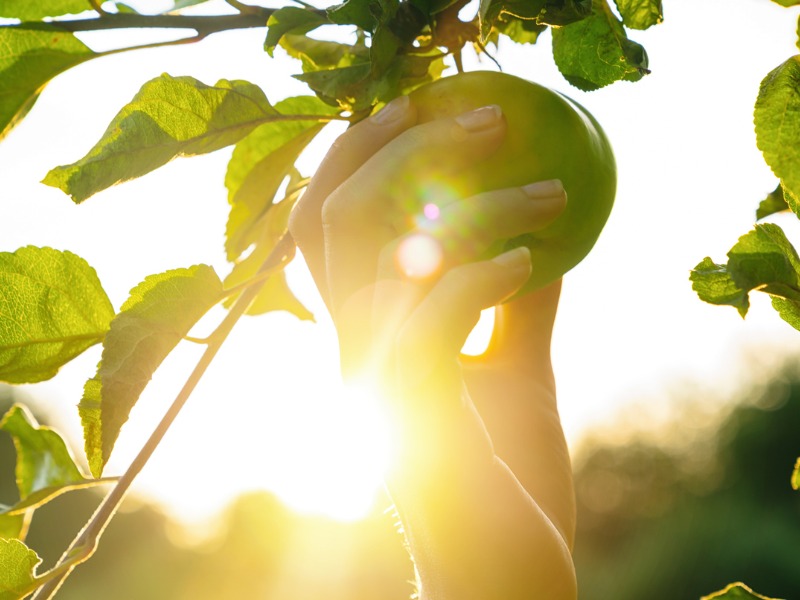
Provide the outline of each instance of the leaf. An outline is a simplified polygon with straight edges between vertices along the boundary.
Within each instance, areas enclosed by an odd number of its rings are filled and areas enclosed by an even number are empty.
[[[145,84],[131,102],[117,114],[100,140],[86,156],[71,165],[57,167],[49,172],[43,182],[61,189],[79,203],[96,193],[115,184],[141,176],[165,164],[176,157],[208,153],[238,142],[258,126],[275,118],[276,112],[258,87],[247,82],[221,80],[214,86],[208,86],[191,77],[174,77],[165,74]]]
[[[0,139],[6,136],[26,115],[32,107],[47,82],[60,73],[97,55],[72,34],[52,25],[40,23],[13,27],[0,27]],[[27,0],[20,0],[20,3],[32,9],[40,4]]]
[[[38,506],[67,491],[89,487],[104,482],[87,478],[77,466],[63,438],[52,428],[40,426],[24,406],[16,404],[8,411],[0,422],[0,428],[11,435],[17,454],[15,474],[20,501],[12,507],[6,507],[2,512],[9,514],[18,514],[28,509]]]
[[[789,7],[793,6],[800,5],[800,0],[772,0],[776,3],[780,5],[785,7]]]
[[[800,56],[794,56],[768,74],[761,83],[755,106],[754,116],[757,144],[770,168],[780,180],[784,190],[787,194],[787,202],[794,212],[800,216],[797,201],[800,197]]]
[[[540,25],[532,20],[525,20],[512,17],[508,17],[501,16],[494,24],[495,29],[512,40],[517,43],[530,44],[536,43],[540,34],[547,29],[547,25]]]
[[[26,513],[14,514],[8,514],[8,507],[0,506],[0,539],[7,539],[12,538],[23,539],[26,528]]]
[[[553,30],[553,56],[559,70],[568,82],[582,90],[587,91],[595,90],[620,80],[637,81],[649,73],[647,56],[643,47],[628,39],[622,24],[613,13],[605,0],[595,0],[592,15],[580,21]]]
[[[692,271],[690,275],[693,290],[697,293],[700,299],[708,303],[719,305],[728,305],[736,307],[740,315],[744,318],[749,308],[749,300],[748,293],[737,286],[728,272],[726,266],[714,263],[711,258],[705,257]]]
[[[766,198],[761,201],[756,212],[756,219],[760,220],[772,214],[788,210],[790,210],[785,197],[782,186],[779,184],[774,191],[768,194]]]
[[[290,33],[297,35],[303,35],[328,22],[325,17],[316,12],[304,8],[292,7],[283,7],[274,12],[269,18],[267,24],[268,30],[264,46],[269,55],[273,56],[274,49],[285,34]]]
[[[262,125],[236,145],[229,163],[225,179],[231,210],[226,231],[226,252],[229,260],[234,260],[251,245],[255,242],[259,235],[256,225],[269,208],[281,184],[288,174],[300,153],[319,132],[325,124],[310,120],[276,121]],[[334,115],[338,111],[312,96],[299,96],[286,99],[276,104],[277,111],[282,114],[318,115],[325,118]]]
[[[643,30],[647,29],[652,26],[663,22],[663,10],[661,0],[615,0],[615,2],[625,26],[632,29]]]
[[[729,585],[724,589],[704,597],[700,600],[779,600],[758,594],[742,583],[734,583]]]
[[[114,315],[114,310],[93,269],[81,258],[69,252],[29,246],[12,253],[0,252],[0,380],[12,383],[32,383],[52,378],[61,366],[102,340]]]
[[[373,32],[377,24],[374,7],[380,5],[379,0],[346,0],[344,3],[333,6],[327,9],[328,17],[332,23],[339,25],[354,25],[366,31]]]
[[[34,2],[30,0],[3,0],[0,4],[0,17],[19,19],[23,21],[38,21],[48,17],[53,17],[71,14],[77,14],[91,10],[91,6],[87,0],[38,0]]]
[[[794,467],[791,479],[791,485],[794,490],[800,490],[800,457],[798,457]]]
[[[259,221],[257,229],[260,233],[260,237],[253,252],[244,259],[236,264],[224,283],[225,289],[231,289],[248,281],[256,276],[261,266],[267,259],[287,229],[289,216],[298,197],[301,187],[297,191],[279,203],[271,205],[268,210]],[[286,281],[285,273],[281,271],[270,276],[248,308],[247,315],[257,315],[273,311],[287,311],[301,319],[313,321],[314,317],[293,294]],[[238,295],[226,298],[225,305],[230,307]]]
[[[36,578],[36,568],[42,562],[36,553],[19,540],[15,539],[0,539],[0,600],[17,600],[24,597],[36,589],[42,582]]]
[[[161,362],[202,316],[215,304],[221,300],[222,284],[213,269],[205,265],[197,265],[189,268],[177,269],[149,276],[131,291],[130,296],[112,322],[104,343],[102,358],[95,377],[87,381],[79,407],[84,432],[85,448],[91,472],[96,477],[100,476],[113,448],[121,428],[146,385]]]
[[[716,264],[708,257],[695,267],[690,276],[693,286],[700,299],[713,304],[728,305],[736,307],[742,317],[746,315],[749,306],[748,293],[754,289],[771,295],[773,306],[784,320],[794,327],[800,330],[800,257],[783,232],[776,224],[757,224],[754,229],[740,238],[728,254],[727,265]]]

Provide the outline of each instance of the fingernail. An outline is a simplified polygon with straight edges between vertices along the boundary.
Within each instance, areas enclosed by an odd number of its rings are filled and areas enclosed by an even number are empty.
[[[543,181],[523,186],[521,188],[526,195],[532,199],[548,198],[553,197],[566,196],[562,182],[558,179],[553,179],[551,180]]]
[[[454,119],[465,130],[473,132],[487,129],[496,125],[500,120],[502,116],[502,111],[499,105],[489,105],[460,115]]]
[[[375,123],[381,125],[389,124],[396,121],[406,113],[410,101],[408,96],[399,96],[387,104],[377,113],[371,116],[371,120]]]
[[[500,265],[511,268],[519,268],[523,267],[530,268],[530,250],[523,245],[512,250],[499,255],[493,259],[493,262]]]

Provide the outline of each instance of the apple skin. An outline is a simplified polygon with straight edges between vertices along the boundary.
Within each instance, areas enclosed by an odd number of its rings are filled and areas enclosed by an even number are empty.
[[[486,159],[459,175],[458,191],[466,196],[487,191],[552,179],[561,179],[569,198],[565,210],[549,225],[543,229],[501,242],[491,249],[489,256],[523,245],[530,249],[533,268],[531,277],[517,295],[541,288],[559,278],[582,260],[593,247],[610,214],[616,192],[616,165],[612,149],[601,127],[588,111],[562,94],[515,76],[491,71],[472,71],[443,78],[419,88],[410,94],[420,122],[453,116],[487,105],[496,104],[501,107],[508,126],[505,138],[498,150]]]

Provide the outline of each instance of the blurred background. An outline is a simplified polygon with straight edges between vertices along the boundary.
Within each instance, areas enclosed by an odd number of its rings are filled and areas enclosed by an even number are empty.
[[[553,349],[562,418],[573,454],[580,515],[576,560],[583,600],[689,600],[740,579],[763,594],[800,599],[800,493],[790,490],[789,476],[800,447],[800,333],[785,325],[758,294],[745,321],[732,309],[704,305],[691,290],[687,273],[707,254],[720,263],[737,238],[753,226],[755,207],[777,184],[755,146],[751,113],[761,79],[796,51],[798,8],[785,9],[767,0],[671,0],[665,3],[665,23],[630,36],[648,49],[652,74],[635,84],[621,83],[587,94],[570,87],[553,66],[548,33],[533,47],[502,45],[496,52],[505,70],[556,88],[584,104],[603,124],[616,150],[620,184],[614,213],[591,256],[566,276]],[[84,600],[250,598],[282,600],[408,598],[413,572],[380,483],[386,433],[374,407],[340,389],[334,333],[300,258],[289,268],[290,285],[316,316],[316,324],[275,313],[240,324],[148,466],[90,562],[76,571],[59,597]],[[172,163],[143,178],[117,186],[76,207],[61,192],[38,184],[49,168],[77,160],[94,144],[114,115],[146,81],[163,73],[193,76],[206,83],[239,77],[261,85],[272,101],[309,91],[290,77],[300,66],[279,53],[271,60],[262,52],[263,30],[215,35],[201,44],[121,54],[87,62],[54,79],[23,123],[0,144],[0,252],[31,244],[72,250],[95,267],[116,308],[144,275],[204,262],[227,274],[222,244],[228,208],[223,180],[229,150]],[[92,348],[44,384],[0,389],[3,409],[18,400],[63,432],[80,458],[81,435],[76,408],[85,380],[93,375],[100,349]],[[162,365],[123,429],[106,473],[123,471],[180,386],[197,355],[196,346],[180,349]],[[98,503],[94,492],[72,492],[36,512],[29,542],[51,565]],[[162,39],[151,31],[88,33],[81,38],[96,50]],[[0,436],[0,503],[13,503],[13,448]],[[303,171],[310,174],[337,131],[334,126],[304,157]],[[797,245],[800,226],[791,214],[772,217]],[[130,2],[147,13],[172,4],[167,0]],[[467,68],[495,69],[492,63],[466,56]],[[225,11],[226,4],[212,1],[196,10]]]

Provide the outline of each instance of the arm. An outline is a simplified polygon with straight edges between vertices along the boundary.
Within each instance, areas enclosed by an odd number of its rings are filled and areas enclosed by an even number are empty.
[[[570,553],[574,524],[569,464],[555,407],[549,360],[549,333],[558,293],[551,290],[540,310],[523,298],[501,309],[497,334],[488,356],[464,368],[458,353],[483,308],[497,304],[515,292],[530,275],[530,254],[519,249],[486,262],[478,258],[495,241],[545,226],[563,210],[565,195],[551,184],[495,191],[443,204],[438,222],[424,232],[442,249],[439,270],[427,277],[411,277],[397,262],[397,248],[416,231],[408,212],[421,208],[420,184],[432,180],[457,180],[458,174],[497,149],[505,133],[506,122],[495,108],[485,108],[457,117],[417,125],[414,106],[400,98],[377,115],[348,130],[335,144],[293,214],[289,227],[304,255],[338,330],[344,376],[349,379],[369,377],[380,390],[393,419],[396,456],[387,478],[418,573],[421,599],[431,600],[575,598],[575,575]],[[527,322],[525,331],[538,338],[536,355],[520,356],[527,348],[513,330]]]

